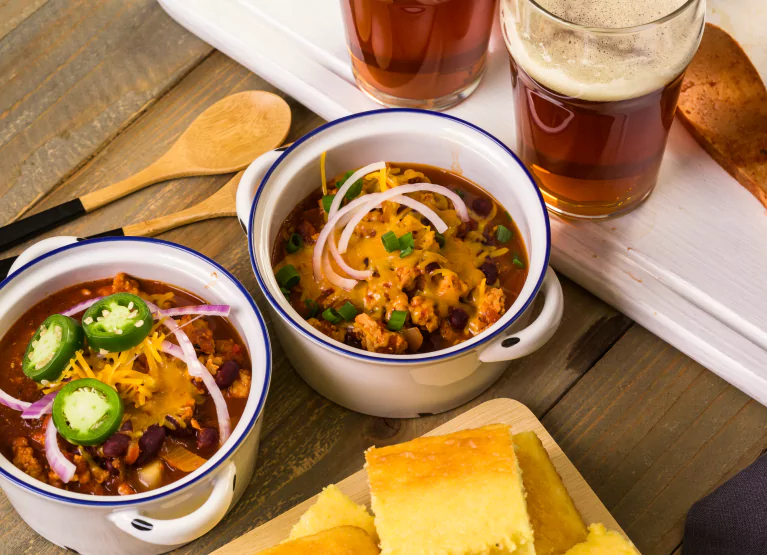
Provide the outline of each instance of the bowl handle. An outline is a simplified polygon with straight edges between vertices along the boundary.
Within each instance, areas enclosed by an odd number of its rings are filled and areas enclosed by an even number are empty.
[[[193,512],[181,518],[164,520],[156,519],[145,516],[137,509],[119,510],[113,512],[107,516],[120,530],[142,541],[157,545],[179,545],[195,540],[213,529],[225,516],[233,500],[236,471],[234,463],[230,461],[222,470],[214,480],[212,492],[203,505]]]
[[[238,219],[243,229],[247,234],[250,221],[250,213],[257,188],[268,170],[287,148],[287,145],[274,150],[266,152],[257,158],[245,171],[240,181],[236,194],[236,211]]]
[[[553,336],[561,321],[563,314],[563,295],[560,283],[553,270],[549,267],[546,272],[541,291],[545,298],[543,307],[536,319],[525,328],[508,336],[502,337],[494,341],[480,353],[479,358],[481,362],[510,361],[528,355],[541,347]]]

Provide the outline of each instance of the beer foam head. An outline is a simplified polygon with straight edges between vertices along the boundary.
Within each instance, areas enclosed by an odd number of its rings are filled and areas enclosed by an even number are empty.
[[[501,9],[502,25],[507,46],[516,63],[537,82],[563,95],[591,101],[610,101],[634,98],[660,89],[682,73],[696,51],[703,29],[705,6],[703,0],[693,3],[668,21],[630,32],[626,28],[650,24],[674,12],[685,4],[686,0],[538,0],[538,4],[550,13],[575,25],[564,25],[532,6],[529,0],[502,0]],[[585,29],[599,27],[602,31]]]

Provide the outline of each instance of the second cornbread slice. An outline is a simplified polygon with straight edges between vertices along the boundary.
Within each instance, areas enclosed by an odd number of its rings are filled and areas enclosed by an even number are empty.
[[[371,448],[366,452],[367,468],[376,527],[380,538],[382,555],[490,555],[534,555],[533,534],[526,507],[523,485],[509,427],[505,425],[492,425],[482,428],[458,432],[443,436],[421,438],[405,443],[382,448]]]

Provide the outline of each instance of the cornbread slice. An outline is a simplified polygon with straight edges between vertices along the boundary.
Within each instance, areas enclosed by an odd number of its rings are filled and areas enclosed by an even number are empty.
[[[613,531],[607,531],[603,524],[593,524],[589,526],[588,537],[586,541],[575,546],[565,553],[565,555],[640,555],[639,551],[627,540],[620,533]]]
[[[350,526],[342,526],[323,531],[317,534],[286,542],[258,553],[258,555],[378,555],[379,551],[377,546],[370,536],[362,529]]]
[[[587,541],[587,528],[542,443],[536,434],[531,431],[513,435],[516,453],[522,473],[523,484],[527,494],[527,508],[533,528],[535,541],[535,550],[537,555],[561,555],[576,544]]]
[[[355,503],[339,489],[334,485],[330,485],[323,490],[318,497],[316,503],[305,512],[291,530],[289,538],[291,540],[315,534],[333,528],[341,526],[355,526],[366,531],[377,544],[378,539],[373,518],[364,506]]]
[[[366,453],[367,468],[376,528],[380,536],[382,555],[535,555],[532,530],[526,507],[523,485],[509,427],[505,425],[493,425],[482,428],[463,431],[443,436],[420,438],[406,443],[380,448],[371,448]]]

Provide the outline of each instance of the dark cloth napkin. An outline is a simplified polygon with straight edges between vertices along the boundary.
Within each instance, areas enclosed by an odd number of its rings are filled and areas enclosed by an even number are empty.
[[[688,512],[683,542],[683,555],[767,555],[767,455],[763,455],[752,464],[707,496],[695,503]]]

